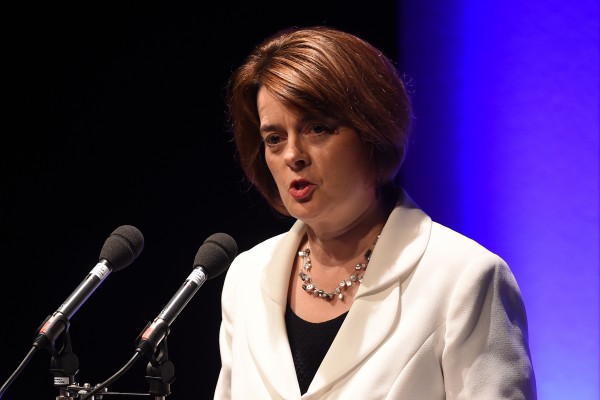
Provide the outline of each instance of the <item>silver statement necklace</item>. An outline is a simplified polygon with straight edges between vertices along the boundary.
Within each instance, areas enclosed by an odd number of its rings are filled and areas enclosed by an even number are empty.
[[[307,243],[307,247],[303,250],[298,252],[298,254],[302,259],[300,271],[298,274],[303,282],[302,286],[303,290],[309,294],[312,294],[325,300],[331,300],[335,297],[342,300],[344,296],[342,292],[355,284],[361,283],[366,269],[368,265],[374,247],[380,236],[379,234],[370,248],[364,253],[364,261],[356,264],[354,273],[350,275],[347,279],[341,280],[337,287],[333,290],[328,292],[317,287],[314,283],[310,274],[310,270],[312,266],[310,256],[310,248],[308,240]]]

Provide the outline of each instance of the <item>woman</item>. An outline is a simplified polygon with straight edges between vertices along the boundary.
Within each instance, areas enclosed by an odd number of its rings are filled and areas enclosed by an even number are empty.
[[[257,188],[277,212],[297,219],[290,231],[273,237],[240,254],[229,267],[222,294],[222,320],[220,339],[222,364],[214,399],[535,399],[535,379],[528,349],[526,315],[519,288],[508,266],[502,259],[471,240],[431,220],[398,184],[398,173],[406,152],[412,111],[404,85],[391,61],[375,48],[356,36],[327,27],[283,30],[257,46],[232,77],[228,86],[229,109],[239,160],[250,182]]]

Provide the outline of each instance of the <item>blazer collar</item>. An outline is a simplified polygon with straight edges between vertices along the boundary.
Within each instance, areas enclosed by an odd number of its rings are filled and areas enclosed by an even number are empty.
[[[401,285],[410,275],[427,246],[432,223],[430,218],[418,208],[405,191],[399,202],[390,215],[383,229],[351,308],[309,388],[307,393],[317,393],[341,379],[378,347],[390,333],[400,317]],[[288,232],[280,237],[263,272],[261,287],[266,308],[257,311],[257,317],[249,327],[249,345],[257,363],[272,387],[283,398],[299,398],[298,385],[286,331],[284,318],[289,280],[294,257],[305,230],[305,225],[298,220]],[[265,331],[264,325],[272,328]]]
[[[350,310],[344,322],[325,357],[308,390],[309,393],[317,393],[342,378],[371,353],[376,350],[396,326],[400,317],[402,283],[408,278],[426,249],[431,229],[431,219],[417,207],[408,194],[404,193],[401,200],[391,213],[372,254],[369,264]]]

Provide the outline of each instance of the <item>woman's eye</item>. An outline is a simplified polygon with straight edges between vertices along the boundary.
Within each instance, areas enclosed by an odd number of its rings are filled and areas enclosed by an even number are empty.
[[[332,131],[328,126],[321,124],[316,124],[311,127],[311,133],[313,133],[317,135],[320,135],[332,132]]]
[[[264,143],[268,146],[274,146],[282,142],[284,140],[283,139],[280,135],[274,134],[269,134],[263,139]]]

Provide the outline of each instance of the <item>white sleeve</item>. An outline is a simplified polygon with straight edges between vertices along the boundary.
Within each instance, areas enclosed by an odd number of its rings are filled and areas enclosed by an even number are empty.
[[[445,346],[442,358],[442,363],[447,399],[489,399],[536,400],[535,378],[528,345],[526,313],[520,290],[514,277],[507,264],[498,256],[487,252],[472,261],[460,276],[451,294],[446,324]]]

